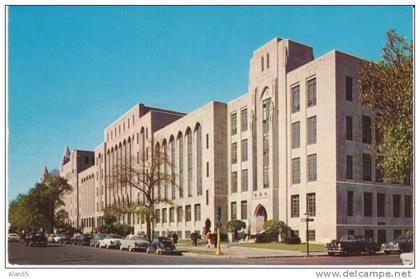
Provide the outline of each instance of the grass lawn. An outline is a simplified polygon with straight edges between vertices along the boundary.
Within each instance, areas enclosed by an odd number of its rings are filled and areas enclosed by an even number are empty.
[[[274,242],[270,243],[243,243],[233,244],[232,246],[246,247],[251,248],[258,248],[271,249],[279,250],[300,251],[306,251],[306,244],[293,244],[277,243]],[[322,244],[310,244],[309,247],[310,251],[324,251],[326,245]]]

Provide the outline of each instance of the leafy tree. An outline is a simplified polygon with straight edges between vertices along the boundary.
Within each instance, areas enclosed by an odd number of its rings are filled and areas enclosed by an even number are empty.
[[[62,199],[65,192],[69,191],[72,189],[65,179],[54,175],[47,175],[41,183],[36,183],[35,186],[30,189],[27,195],[20,195],[9,204],[9,223],[21,231],[40,230],[52,232],[56,224],[62,224],[65,213],[61,210],[57,210],[64,204]]]
[[[114,203],[123,213],[128,212],[144,216],[146,224],[146,237],[150,240],[152,236],[152,226],[155,219],[155,206],[161,203],[172,204],[174,203],[161,192],[164,186],[175,185],[175,176],[168,171],[172,166],[165,154],[161,154],[159,148],[154,148],[151,155],[148,160],[141,160],[137,163],[135,159],[121,160],[114,167],[114,172],[109,178],[110,183],[109,187],[112,191],[114,197],[116,197],[118,192],[127,187],[131,187],[139,191],[143,198],[139,201],[135,203],[118,204]]]
[[[226,230],[233,233],[234,235],[234,240],[237,240],[238,238],[238,231],[239,231],[246,228],[246,223],[240,220],[232,220],[226,223]]]
[[[360,61],[360,74],[359,87],[363,105],[371,109],[375,112],[376,124],[377,131],[380,136],[374,148],[379,162],[378,166],[383,176],[384,182],[409,184],[413,169],[413,46],[412,42],[407,42],[403,36],[397,34],[395,30],[391,30],[387,32],[387,42],[383,50],[382,60],[378,63],[374,63],[369,61]]]

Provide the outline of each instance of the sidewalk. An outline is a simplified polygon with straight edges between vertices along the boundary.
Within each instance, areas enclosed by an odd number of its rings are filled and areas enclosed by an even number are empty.
[[[242,258],[273,258],[296,257],[306,257],[306,251],[300,251],[278,250],[271,249],[253,248],[233,246],[228,243],[222,243],[221,246],[222,256],[216,256],[215,253],[216,250],[213,245],[211,248],[206,248],[206,245],[199,245],[195,247],[190,244],[181,244],[177,245],[177,251],[183,251],[183,255],[189,256],[212,257]],[[310,252],[310,256],[326,256],[327,252]]]

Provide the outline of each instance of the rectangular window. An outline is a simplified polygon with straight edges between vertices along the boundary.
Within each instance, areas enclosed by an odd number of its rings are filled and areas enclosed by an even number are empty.
[[[210,191],[206,190],[206,205],[209,205],[209,192]]]
[[[350,229],[352,230],[348,230],[348,235],[355,235],[355,230],[354,230]]]
[[[194,207],[194,220],[195,222],[200,221],[201,221],[201,205],[199,204],[195,204]]]
[[[308,155],[308,181],[316,181],[317,179],[317,155],[315,154],[311,154],[313,155]]]
[[[386,197],[384,193],[377,193],[377,217],[385,217],[385,197]]]
[[[231,135],[236,135],[237,133],[237,114],[236,112],[231,114]]]
[[[206,149],[209,149],[209,135],[207,132],[206,137]]]
[[[209,162],[206,162],[206,177],[209,177]]]
[[[178,206],[177,209],[177,222],[182,222],[183,218],[183,210],[182,206]]]
[[[235,170],[233,173],[232,171],[231,178],[231,192],[233,193],[237,193],[238,176],[237,172]]]
[[[165,208],[166,209],[162,209],[162,222],[165,223],[167,222],[167,209]]]
[[[231,146],[231,163],[233,164],[237,163],[237,143],[235,142],[236,143],[232,143]]]
[[[401,203],[401,195],[395,195],[394,193],[393,198],[393,205],[392,203],[393,209],[393,217],[401,217],[401,211],[400,213]]]
[[[156,223],[160,223],[160,211],[161,210],[157,209],[155,211],[155,219]]]
[[[247,124],[248,126],[247,119],[247,110],[246,108],[241,110],[241,130],[242,132],[247,131]]]
[[[352,141],[353,139],[353,118],[350,116],[346,116],[346,140]]]
[[[353,212],[354,198],[354,192],[352,191],[347,191],[347,216],[353,216]]]
[[[371,144],[372,135],[371,134],[372,131],[371,126],[371,118],[368,116],[363,116],[362,119],[362,142],[367,144]]]
[[[187,205],[185,208],[185,220],[188,221],[186,222],[191,221],[191,213],[192,215],[191,209],[191,205]]]
[[[292,218],[297,217],[299,217],[300,212],[299,211],[299,195],[292,195],[291,198],[291,216]]]
[[[346,158],[346,179],[353,179],[353,156],[347,155]]]
[[[172,206],[169,210],[169,222],[172,223],[174,222],[175,208],[173,207]]]
[[[298,85],[291,88],[292,102],[292,113],[294,113],[300,111],[300,86]]]
[[[372,179],[372,162],[371,155],[363,153],[362,157],[363,171],[363,176],[362,176],[364,181],[371,181]]]
[[[242,169],[241,176],[241,182],[242,192],[244,192],[248,191],[248,171],[249,170],[245,169],[243,171]]]
[[[308,193],[307,196],[307,210],[308,216],[316,216],[316,194],[314,193]]]
[[[373,241],[374,237],[374,231],[372,230],[365,230],[365,236],[369,238],[369,239]]]
[[[231,202],[231,220],[236,220],[237,218],[237,206],[236,202]]]
[[[351,77],[347,76],[346,77],[346,100],[348,101],[352,101],[353,99],[353,81]]]
[[[242,161],[247,161],[248,159],[248,143],[247,139],[243,139],[245,140],[242,140],[241,145],[241,151]]]
[[[404,217],[409,218],[413,217],[412,216],[412,196],[408,195],[405,195],[404,198]]]
[[[314,78],[312,79],[307,81],[307,93],[308,107],[310,107],[316,105],[316,79]]]
[[[299,122],[292,123],[292,148],[299,148],[300,146],[300,122],[298,121]]]
[[[398,237],[402,235],[402,230],[393,230],[393,239],[397,239]]]
[[[380,243],[385,243],[387,242],[386,231],[387,230],[378,230],[377,233],[378,237],[377,238],[377,242]]]
[[[241,220],[246,220],[247,218],[247,201],[241,201]]]
[[[307,134],[308,132],[307,140],[307,144],[315,144],[317,140],[317,129],[316,124],[317,126],[317,120],[316,116],[315,116],[308,118],[307,127]]]
[[[299,184],[300,182],[300,158],[296,158],[292,159],[292,184]]]
[[[315,241],[316,239],[316,235],[315,230],[308,230],[308,241]]]
[[[373,194],[368,192],[365,192],[364,195],[364,216],[368,217],[372,216],[373,198]]]

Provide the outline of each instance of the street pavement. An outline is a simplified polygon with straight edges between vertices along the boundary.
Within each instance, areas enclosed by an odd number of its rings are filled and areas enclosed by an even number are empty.
[[[253,248],[243,248],[235,247],[234,249],[245,254],[253,253],[261,256],[253,258],[237,257],[233,255],[216,256],[197,251],[198,253],[191,252],[190,247],[178,246],[178,250],[190,251],[177,255],[162,255],[148,254],[140,252],[132,252],[109,249],[92,248],[87,246],[79,246],[59,244],[50,244],[46,247],[27,247],[21,242],[17,243],[9,243],[8,248],[8,257],[10,265],[21,265],[42,266],[49,265],[56,266],[79,265],[92,265],[96,266],[107,265],[119,265],[127,267],[141,267],[159,265],[167,265],[172,267],[207,266],[222,267],[227,265],[238,266],[250,265],[254,266],[265,265],[263,266],[272,265],[280,266],[289,265],[343,265],[348,267],[350,265],[361,265],[365,266],[378,265],[400,265],[399,255],[386,255],[341,257],[319,256],[306,257],[289,255],[287,256],[275,256],[271,255],[272,251],[268,249],[257,249],[260,250],[265,250],[267,254],[263,257],[264,251],[254,251]],[[215,249],[211,248],[205,253],[213,253]],[[226,252],[229,247],[225,247]]]

